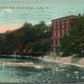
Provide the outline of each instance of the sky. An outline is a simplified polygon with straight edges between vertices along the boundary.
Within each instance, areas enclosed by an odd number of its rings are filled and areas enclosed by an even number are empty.
[[[57,19],[58,18],[67,16],[72,15],[78,15],[79,13],[82,14],[84,13],[84,2],[83,0],[79,1],[72,1],[68,0],[70,1],[61,0],[57,1],[53,0],[48,1],[50,0],[44,1],[45,0],[38,1],[40,0],[26,0],[22,1],[16,0],[17,1],[12,0],[11,2],[8,2],[8,0],[0,0],[0,33],[2,33],[8,31],[14,30],[19,28],[26,22],[32,23],[33,25],[37,24],[41,21],[46,21],[44,22],[48,25],[51,24],[51,20],[53,19]]]

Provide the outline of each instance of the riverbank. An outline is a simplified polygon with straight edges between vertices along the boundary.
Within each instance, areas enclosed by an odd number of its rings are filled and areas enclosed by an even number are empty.
[[[51,56],[47,56],[47,55],[43,57],[29,57],[27,56],[23,57],[17,56],[12,56],[12,58],[21,59],[25,59],[32,60],[32,62],[23,62],[25,63],[18,62],[20,63],[12,62],[3,62],[3,65],[17,65],[30,66],[41,68],[44,66],[37,64],[39,63],[35,64],[34,61],[35,63],[38,59],[38,61],[44,60],[43,61],[55,62],[58,63],[62,65],[65,64],[70,65],[74,65],[80,67],[84,67],[84,58],[80,58],[68,57],[63,57]],[[10,58],[10,60],[11,60],[11,59]]]
[[[84,67],[84,58],[80,58],[68,57],[63,57],[51,56],[44,56],[44,58],[39,57],[39,59],[41,59],[45,61],[49,61],[58,63],[62,65],[63,64],[74,65],[80,67]]]

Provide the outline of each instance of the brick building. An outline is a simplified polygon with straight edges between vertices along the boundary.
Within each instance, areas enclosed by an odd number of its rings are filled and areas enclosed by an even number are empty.
[[[58,48],[59,48],[61,40],[64,35],[69,35],[70,29],[73,23],[78,16],[73,15],[69,15],[71,16],[68,16],[56,19],[50,21],[52,21],[52,26],[51,39],[51,53],[55,53]]]

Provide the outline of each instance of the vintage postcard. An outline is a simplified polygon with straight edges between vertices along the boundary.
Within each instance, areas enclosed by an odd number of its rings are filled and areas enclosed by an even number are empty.
[[[84,1],[82,0],[78,1],[74,0],[0,0],[0,83],[51,83],[84,83]]]

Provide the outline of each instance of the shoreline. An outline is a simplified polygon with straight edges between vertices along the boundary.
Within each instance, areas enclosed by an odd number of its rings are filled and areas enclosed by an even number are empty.
[[[43,57],[45,58],[38,58],[43,60],[46,61],[53,62],[63,65],[63,64],[68,65],[73,65],[84,68],[84,58],[79,58],[67,57],[60,57],[50,56],[52,57],[48,56]]]
[[[40,57],[33,57],[29,56],[31,57],[27,56],[29,57],[26,56],[22,58],[30,58],[37,59],[45,61],[53,62],[63,65],[63,64],[68,65],[73,65],[84,68],[84,58],[79,58],[67,57],[63,57],[49,56],[45,55],[44,57],[38,56]],[[14,65],[12,64],[16,65],[14,64],[18,65],[16,64],[20,65],[31,66],[35,66],[41,68],[44,66],[37,64],[32,63],[34,62],[26,62],[24,63],[9,63],[7,64]],[[16,59],[21,57],[17,56],[13,56],[13,58],[17,58]],[[6,64],[5,61],[4,64]]]

